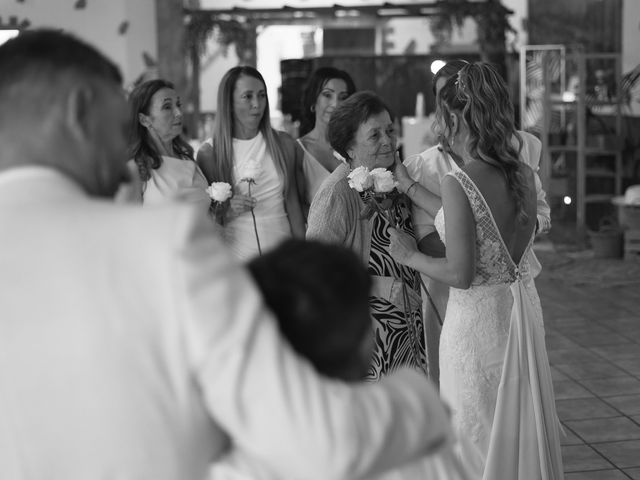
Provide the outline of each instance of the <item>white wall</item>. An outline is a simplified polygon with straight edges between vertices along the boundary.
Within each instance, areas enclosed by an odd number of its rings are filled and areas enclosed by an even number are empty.
[[[59,28],[74,34],[95,46],[119,65],[127,86],[145,70],[141,52],[147,51],[153,58],[157,58],[155,0],[86,0],[86,7],[78,10],[74,8],[75,0],[29,0],[19,3],[14,0],[0,0],[0,14],[5,25],[10,16],[16,16],[19,23],[27,18],[31,24],[30,29],[41,27]],[[128,31],[122,35],[117,31],[124,20],[129,22]]]
[[[125,85],[133,81],[144,71],[145,67],[142,56],[143,52],[147,52],[153,59],[157,60],[158,55],[157,48],[157,32],[155,0],[121,0],[125,5],[125,13],[129,23],[129,27],[127,33],[124,37],[125,43],[125,59],[122,67],[125,77]],[[111,0],[98,0],[106,3]]]
[[[257,68],[263,76],[267,85],[267,91],[270,104],[270,111],[275,112],[277,108],[278,93],[278,89],[281,85],[282,81],[280,70],[280,61],[284,59],[290,59],[301,58],[304,56],[302,34],[311,30],[311,26],[291,25],[293,26],[273,25],[265,28],[261,31],[257,39]]]
[[[277,90],[281,86],[280,59],[303,58],[303,43],[302,36],[303,32],[313,31],[315,27],[299,25],[294,26],[274,25],[262,28],[259,32],[257,39],[257,68],[263,76],[267,85],[267,92],[272,113],[276,112],[278,99]],[[216,59],[201,71],[201,111],[206,112],[217,111],[217,91],[221,79],[228,69],[238,65],[239,61],[234,46],[230,46],[225,57],[220,52],[221,47],[213,40],[209,40],[207,55]]]
[[[203,66],[200,77],[200,108],[202,112],[208,113],[217,111],[217,93],[220,82],[225,73],[231,68],[236,67],[239,63],[234,44],[230,46],[227,51],[226,56],[221,53],[221,47],[215,41],[211,40],[208,45],[207,50],[207,55],[215,58],[208,67]]]

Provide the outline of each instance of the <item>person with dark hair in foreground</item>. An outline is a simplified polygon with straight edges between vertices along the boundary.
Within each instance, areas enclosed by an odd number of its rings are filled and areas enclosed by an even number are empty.
[[[345,247],[314,241],[288,240],[272,251],[249,262],[247,267],[264,297],[266,304],[274,314],[283,335],[300,355],[308,359],[318,372],[329,377],[349,382],[359,381],[367,374],[374,346],[369,308],[369,296],[372,285],[372,278],[356,254]],[[455,458],[449,445],[442,448],[441,452],[426,457],[375,477],[375,480],[466,480],[465,472]],[[267,467],[240,448],[233,448],[231,454],[212,468],[210,479],[215,480],[277,480],[281,478],[269,471]]]
[[[373,280],[354,252],[343,247],[312,241],[288,240],[271,253],[253,259],[247,266],[263,295],[267,306],[274,312],[282,333],[298,353],[309,359],[319,372],[325,375],[349,381],[359,381],[365,377],[369,367],[373,345],[373,338],[369,313],[369,296]]]
[[[170,203],[151,209],[115,203],[112,198],[127,175],[127,109],[118,68],[94,48],[66,33],[35,29],[21,34],[0,46],[0,235],[0,413],[0,478],[15,480],[45,479],[56,480],[121,478],[167,480],[200,480],[228,448],[230,440],[247,448],[283,478],[339,479],[358,478],[392,468],[438,448],[450,434],[448,416],[434,389],[416,372],[405,370],[378,384],[346,384],[322,378],[284,342],[251,277],[219,241],[214,224],[192,203]]]

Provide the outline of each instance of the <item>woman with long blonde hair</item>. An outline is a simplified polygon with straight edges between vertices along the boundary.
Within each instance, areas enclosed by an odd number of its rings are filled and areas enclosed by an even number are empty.
[[[214,125],[213,134],[198,151],[197,161],[209,182],[225,182],[232,186],[233,196],[217,209],[217,219],[223,228],[224,237],[234,253],[241,259],[247,259],[272,248],[289,236],[304,238],[304,221],[295,182],[296,155],[300,154],[292,138],[284,132],[275,131],[271,126],[269,106],[264,79],[254,67],[240,66],[231,69],[223,76],[218,93],[218,110]]]
[[[399,232],[393,232],[390,252],[397,261],[451,286],[440,342],[440,392],[452,409],[452,419],[459,443],[458,450],[464,464],[476,479],[538,480],[563,478],[558,421],[549,364],[544,339],[544,329],[541,306],[531,273],[529,261],[536,225],[537,196],[533,169],[519,160],[521,141],[513,142],[514,136],[519,139],[514,124],[514,113],[505,82],[489,64],[479,63],[463,66],[458,75],[450,78],[438,95],[439,108],[438,121],[447,143],[463,163],[462,168],[448,173],[442,181],[442,207],[436,216],[435,226],[446,247],[446,258],[430,257],[418,252],[414,239]],[[413,201],[419,200],[421,186],[413,188]]]

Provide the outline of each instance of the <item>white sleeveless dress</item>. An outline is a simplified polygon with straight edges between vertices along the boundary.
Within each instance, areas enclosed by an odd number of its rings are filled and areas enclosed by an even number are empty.
[[[201,205],[203,213],[208,213],[211,201],[207,192],[208,182],[195,161],[185,158],[178,158],[167,156],[162,156],[162,163],[158,169],[151,169],[149,180],[144,184],[142,197],[144,206],[149,206],[166,203],[168,201],[182,201]]]
[[[302,167],[305,184],[305,192],[307,205],[311,205],[313,198],[326,178],[332,173],[323,166],[309,151],[304,145],[300,138],[296,140],[296,141],[302,149],[304,153]]]
[[[233,189],[234,193],[249,195],[249,184],[245,181],[241,181],[242,175],[247,163],[252,159],[257,161],[261,166],[261,173],[255,180],[255,184],[251,184],[251,196],[255,198],[257,203],[254,212],[259,240],[261,249],[263,253],[273,248],[285,239],[291,237],[291,230],[284,204],[284,191],[283,182],[269,153],[263,136],[261,132],[255,137],[248,140],[233,139],[234,163],[234,170],[233,175],[236,180]],[[226,223],[223,228],[223,237],[236,257],[242,260],[247,260],[259,254],[258,246],[251,212],[247,211]]]
[[[529,260],[533,236],[518,265],[514,263],[502,238],[486,201],[471,179],[461,169],[450,173],[462,186],[469,200],[476,224],[476,267],[472,286],[466,290],[451,288],[440,343],[440,389],[442,397],[452,407],[452,419],[458,443],[457,449],[462,461],[474,479],[493,480],[557,480],[563,478],[563,472],[558,421],[549,364],[544,339],[544,328],[540,301],[530,271]],[[441,208],[435,219],[435,225],[441,239],[445,239],[444,215]]]

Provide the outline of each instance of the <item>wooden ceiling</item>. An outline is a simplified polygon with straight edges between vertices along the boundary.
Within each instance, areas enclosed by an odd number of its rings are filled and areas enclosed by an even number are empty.
[[[513,13],[497,1],[467,0],[439,0],[428,2],[413,0],[378,2],[362,0],[345,0],[337,4],[328,1],[308,0],[289,0],[285,1],[269,0],[212,0],[208,1],[200,1],[198,8],[189,8],[190,2],[186,2],[185,14],[210,15],[231,20],[245,21],[249,20],[265,24],[272,23],[312,23],[318,21],[327,21],[343,19],[371,18],[424,17],[440,15],[455,15],[457,11],[462,15],[486,14],[489,10],[505,14]]]

